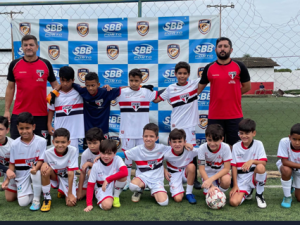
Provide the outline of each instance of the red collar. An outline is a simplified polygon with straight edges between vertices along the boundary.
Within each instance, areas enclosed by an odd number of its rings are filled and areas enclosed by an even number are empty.
[[[207,147],[211,153],[212,152],[214,154],[218,153],[220,151],[222,143],[221,143],[218,150],[216,151],[212,151],[207,144]]]
[[[172,147],[171,151],[175,156],[179,156],[183,154],[184,150],[179,154],[176,154],[174,150],[173,149]]]
[[[59,157],[63,157],[65,154],[66,156],[66,154],[68,150],[68,147],[65,152],[61,155],[57,152],[55,148],[54,149],[55,154]]]
[[[97,90],[97,91],[94,95],[90,95],[93,96],[93,97],[97,95],[98,91],[98,87]]]

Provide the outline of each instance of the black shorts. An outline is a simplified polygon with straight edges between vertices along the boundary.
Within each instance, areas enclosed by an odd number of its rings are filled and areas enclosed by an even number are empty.
[[[49,135],[47,126],[48,116],[34,116],[34,121],[36,125],[34,132],[37,135],[43,137],[47,140],[47,146],[51,145],[51,136]],[[17,119],[18,115],[14,114],[13,113],[11,117],[10,130],[10,135],[12,139],[15,139],[19,137],[20,135],[17,128]]]
[[[238,135],[239,130],[238,127],[239,122],[244,118],[242,117],[243,118],[231,119],[208,119],[208,125],[213,124],[219,124],[223,127],[224,131],[224,135],[225,137],[224,142],[232,146],[233,145],[240,140],[240,137]]]

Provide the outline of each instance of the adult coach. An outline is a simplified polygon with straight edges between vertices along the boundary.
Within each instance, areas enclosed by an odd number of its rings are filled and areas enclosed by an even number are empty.
[[[17,127],[17,115],[23,112],[30,112],[34,117],[36,125],[34,133],[47,139],[49,146],[50,144],[50,135],[48,135],[47,122],[47,104],[46,100],[47,88],[47,79],[53,88],[58,90],[60,86],[56,80],[52,66],[49,61],[37,56],[36,54],[39,48],[36,37],[32,35],[26,35],[22,38],[21,43],[22,49],[24,53],[24,57],[14,60],[10,63],[7,77],[8,83],[6,90],[5,101],[5,111],[4,116],[7,117],[10,123],[10,130],[11,138],[15,139],[20,136]],[[16,84],[17,86],[16,99],[13,108],[12,115],[10,118],[10,107],[13,100]]]
[[[243,118],[241,103],[241,96],[251,89],[250,77],[247,69],[243,63],[231,59],[230,56],[233,50],[231,40],[225,37],[219,37],[216,42],[216,47],[215,51],[218,59],[214,62],[207,65],[204,69],[199,85],[198,91],[200,94],[210,81],[210,98],[208,118],[208,125],[213,124],[219,124],[224,128],[225,136],[225,142],[231,146],[236,143],[240,139],[238,135],[238,124]]]

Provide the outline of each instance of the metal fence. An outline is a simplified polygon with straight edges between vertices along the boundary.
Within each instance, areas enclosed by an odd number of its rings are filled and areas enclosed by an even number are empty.
[[[299,54],[300,50],[299,38],[300,36],[299,13],[284,24],[275,24],[265,19],[256,9],[256,1],[252,0],[223,0],[165,1],[130,0],[130,2],[113,0],[112,3],[98,3],[82,4],[72,1],[78,4],[64,4],[38,5],[34,2],[24,5],[11,3],[0,3],[0,13],[11,12],[22,12],[22,14],[0,14],[1,27],[0,36],[0,49],[11,49],[11,18],[42,19],[70,19],[134,17],[140,16],[145,17],[174,16],[215,15],[220,13],[220,7],[212,7],[220,4],[229,6],[233,4],[235,8],[222,6],[222,17],[221,34],[228,37],[233,41],[233,50],[232,56],[245,62],[249,69],[252,83],[254,88],[262,82],[270,92],[263,93],[257,92],[258,86],[249,98],[244,97],[242,101],[243,105],[244,117],[251,117],[257,121],[258,139],[261,139],[270,155],[275,154],[280,138],[288,135],[291,125],[299,121],[300,104],[298,98],[277,97],[271,93],[280,89],[285,90],[300,89],[300,73],[295,69],[300,68]],[[6,75],[8,67],[12,57],[10,52],[0,52],[0,75]],[[0,77],[0,97],[4,97],[6,85],[6,77]],[[293,72],[274,73],[274,68],[290,68]],[[0,114],[4,109],[4,102],[0,102]],[[268,10],[272,10],[272,5],[269,5]],[[86,3],[98,1],[85,1]],[[283,14],[288,12],[278,12]]]

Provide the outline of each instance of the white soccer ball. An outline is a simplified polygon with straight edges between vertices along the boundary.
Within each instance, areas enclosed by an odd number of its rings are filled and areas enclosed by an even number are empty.
[[[211,195],[213,196],[206,195],[206,204],[207,204],[209,208],[214,209],[220,209],[225,206],[226,202],[226,196],[223,192],[216,190],[215,189],[215,194]]]

